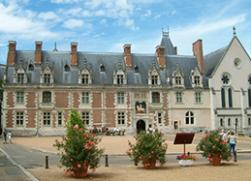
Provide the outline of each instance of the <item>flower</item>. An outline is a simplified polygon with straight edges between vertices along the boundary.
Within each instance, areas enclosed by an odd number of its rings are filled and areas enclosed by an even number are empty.
[[[176,159],[179,160],[194,160],[195,162],[196,158],[196,157],[190,154],[181,154],[183,155],[178,155]]]
[[[218,131],[213,131],[209,133],[208,132],[207,136],[200,140],[199,144],[197,146],[197,151],[202,151],[202,155],[210,161],[213,155],[220,155],[221,159],[224,160],[229,160],[229,159],[231,156],[229,148],[226,142],[222,141],[221,137]]]
[[[90,167],[92,169],[98,168],[97,167],[103,152],[104,151],[97,146],[100,141],[101,140],[94,135],[90,133],[88,133],[80,117],[77,112],[71,112],[70,118],[67,122],[67,129],[66,136],[60,141],[57,140],[54,146],[56,146],[60,152],[61,159],[60,160],[61,164],[65,166],[69,172],[73,174],[74,176],[74,172],[81,170],[85,167],[86,168]]]
[[[165,157],[167,146],[167,144],[166,144],[162,134],[157,132],[153,133],[140,132],[135,138],[137,143],[133,144],[130,142],[128,143],[130,148],[127,152],[128,155],[135,163],[136,164],[141,161],[143,163],[151,162],[154,161],[158,161],[162,164],[164,164],[166,160],[165,161]]]

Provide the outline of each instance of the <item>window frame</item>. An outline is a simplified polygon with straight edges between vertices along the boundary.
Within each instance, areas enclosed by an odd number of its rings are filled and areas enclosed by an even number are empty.
[[[83,92],[82,91],[81,98],[81,103],[84,104],[90,104],[90,93],[87,91]]]
[[[151,102],[154,104],[159,104],[160,102],[160,92],[154,91],[151,93],[151,98],[152,98]]]
[[[125,112],[120,111],[118,112],[117,113],[117,125],[121,126],[125,126],[126,121]]]
[[[183,95],[181,94],[184,94],[180,91],[178,91],[175,93],[176,99],[176,103],[181,104],[179,103],[183,103]]]
[[[42,103],[45,104],[51,104],[52,102],[52,93],[49,91],[43,91],[42,94]]]
[[[81,117],[82,121],[84,124],[84,125],[89,126],[90,124],[90,112],[86,111],[85,111],[81,113]]]
[[[185,125],[195,125],[195,117],[193,112],[191,111],[187,111],[185,114]]]
[[[43,126],[46,127],[50,127],[51,125],[51,112],[43,112]]]
[[[16,94],[16,104],[24,104],[24,92],[22,91],[17,91]]]
[[[24,112],[22,111],[17,111],[15,117],[16,120],[15,121],[16,125],[15,123],[16,127],[24,127],[25,118],[24,117]]]
[[[120,91],[122,92],[117,92],[117,104],[121,105],[125,104],[125,92]]]

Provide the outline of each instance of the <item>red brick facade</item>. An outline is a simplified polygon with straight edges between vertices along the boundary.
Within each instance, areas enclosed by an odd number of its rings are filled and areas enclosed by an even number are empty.
[[[68,106],[68,92],[55,92],[55,106],[59,108],[67,108]]]

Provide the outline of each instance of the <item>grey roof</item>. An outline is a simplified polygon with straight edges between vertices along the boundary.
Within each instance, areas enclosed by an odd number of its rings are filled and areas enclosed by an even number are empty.
[[[224,55],[227,49],[227,47],[222,47],[224,48],[221,48],[215,51],[210,53],[205,56],[205,74],[206,76],[210,76],[214,70],[217,65],[220,61]]]
[[[176,53],[175,49],[174,49],[173,45],[169,36],[169,33],[167,33],[163,32],[162,39],[160,45],[161,47],[162,45],[165,49],[165,55],[175,55]]]
[[[0,80],[3,80],[4,79],[5,69],[6,66],[1,64],[0,65]]]

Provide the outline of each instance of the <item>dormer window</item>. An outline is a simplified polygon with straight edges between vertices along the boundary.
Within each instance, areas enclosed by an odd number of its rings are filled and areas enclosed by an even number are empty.
[[[120,85],[124,84],[124,75],[118,74],[117,77],[117,84]]]
[[[31,64],[29,64],[28,70],[30,71],[34,71],[34,66]]]
[[[105,68],[103,64],[101,64],[100,67],[100,72],[105,72]]]
[[[151,85],[158,85],[158,75],[152,75],[151,78]]]
[[[69,72],[70,70],[70,69],[69,65],[65,65],[64,68],[64,69],[65,72]]]
[[[45,73],[44,76],[44,84],[50,84],[51,82],[51,74],[47,73]]]
[[[176,76],[175,79],[175,84],[178,85],[182,85],[182,81],[181,78],[182,80],[181,76]]]
[[[85,85],[87,85],[89,81],[89,75],[87,74],[82,74],[81,83]]]
[[[17,83],[20,84],[24,84],[24,73],[18,73],[17,76]]]
[[[194,76],[194,84],[197,86],[201,85],[200,84],[200,76]]]

